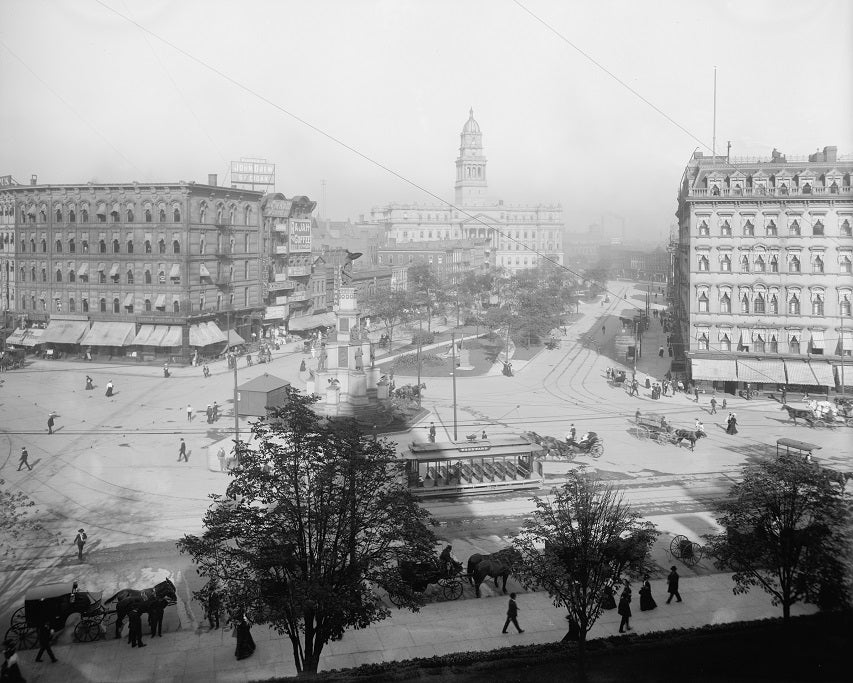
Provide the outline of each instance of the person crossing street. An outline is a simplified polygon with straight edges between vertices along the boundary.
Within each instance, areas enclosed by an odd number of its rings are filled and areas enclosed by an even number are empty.
[[[517,620],[518,608],[516,601],[516,593],[510,593],[510,598],[508,603],[507,616],[505,623],[502,630],[503,635],[507,633],[507,629],[510,623],[514,625],[519,633],[524,633],[524,630],[520,628]]]
[[[26,447],[22,447],[19,461],[19,465],[17,471],[21,470],[23,466],[27,466],[28,470],[33,470],[32,466],[28,462],[28,452]]]

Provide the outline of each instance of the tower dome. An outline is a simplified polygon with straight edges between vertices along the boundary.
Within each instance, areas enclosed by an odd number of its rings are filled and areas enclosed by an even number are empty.
[[[480,133],[480,126],[476,121],[473,116],[473,107],[469,111],[469,118],[464,125],[462,133]]]

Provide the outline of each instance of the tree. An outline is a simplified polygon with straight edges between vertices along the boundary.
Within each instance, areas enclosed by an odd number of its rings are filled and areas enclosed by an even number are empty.
[[[34,536],[55,540],[57,535],[47,530],[38,518],[35,502],[22,491],[13,491],[7,488],[5,480],[0,479],[0,556],[11,557],[16,555],[16,546],[19,541],[30,539]]]
[[[782,605],[784,619],[789,619],[791,606],[800,601],[828,606],[847,602],[850,591],[844,576],[845,532],[850,519],[841,481],[829,470],[795,456],[782,456],[777,459],[764,461],[744,468],[742,481],[733,486],[728,497],[715,505],[716,519],[724,532],[705,536],[718,568],[733,571],[734,594],[743,594],[756,585],[770,595],[774,606]]]
[[[435,538],[428,526],[429,516],[406,490],[400,462],[391,443],[365,436],[353,420],[325,420],[310,408],[315,399],[289,389],[286,404],[252,426],[254,447],[238,441],[239,466],[234,469],[225,496],[210,495],[215,502],[205,514],[203,535],[183,537],[177,547],[192,556],[201,575],[215,580],[233,609],[248,610],[255,622],[268,624],[290,639],[297,671],[303,676],[316,673],[323,648],[331,640],[340,639],[348,628],[364,628],[390,614],[372,589],[382,585],[401,604],[415,610],[422,604],[421,598],[402,583],[395,565],[398,560],[424,561],[434,557]]]
[[[383,322],[388,331],[389,341],[389,350],[390,352],[394,329],[396,325],[406,320],[406,313],[408,305],[407,296],[405,292],[397,290],[380,292],[370,299],[368,306],[372,313]]]
[[[621,492],[582,468],[569,473],[567,483],[554,490],[552,500],[535,498],[536,510],[513,542],[522,557],[519,574],[527,587],[539,586],[548,592],[556,606],[564,606],[579,628],[581,652],[588,633],[601,613],[605,588],[624,574],[640,576],[646,570],[650,550],[658,535],[653,524],[641,521],[624,501]]]
[[[435,305],[440,303],[439,299],[441,290],[441,285],[431,265],[424,263],[417,263],[408,268],[407,277],[410,305],[418,309],[422,307],[426,309],[427,313],[428,331],[431,331],[431,322]]]

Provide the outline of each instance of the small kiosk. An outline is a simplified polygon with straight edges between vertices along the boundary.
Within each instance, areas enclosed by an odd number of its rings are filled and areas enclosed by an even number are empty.
[[[250,416],[265,417],[267,413],[267,406],[276,407],[284,405],[287,400],[287,394],[286,387],[290,386],[290,382],[265,373],[257,378],[248,381],[237,387],[237,414],[242,417]]]

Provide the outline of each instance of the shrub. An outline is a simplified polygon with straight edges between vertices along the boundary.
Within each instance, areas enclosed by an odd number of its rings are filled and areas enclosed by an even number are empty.
[[[412,339],[412,346],[422,345],[426,345],[434,343],[435,336],[432,332],[426,331],[418,331],[413,334]]]

